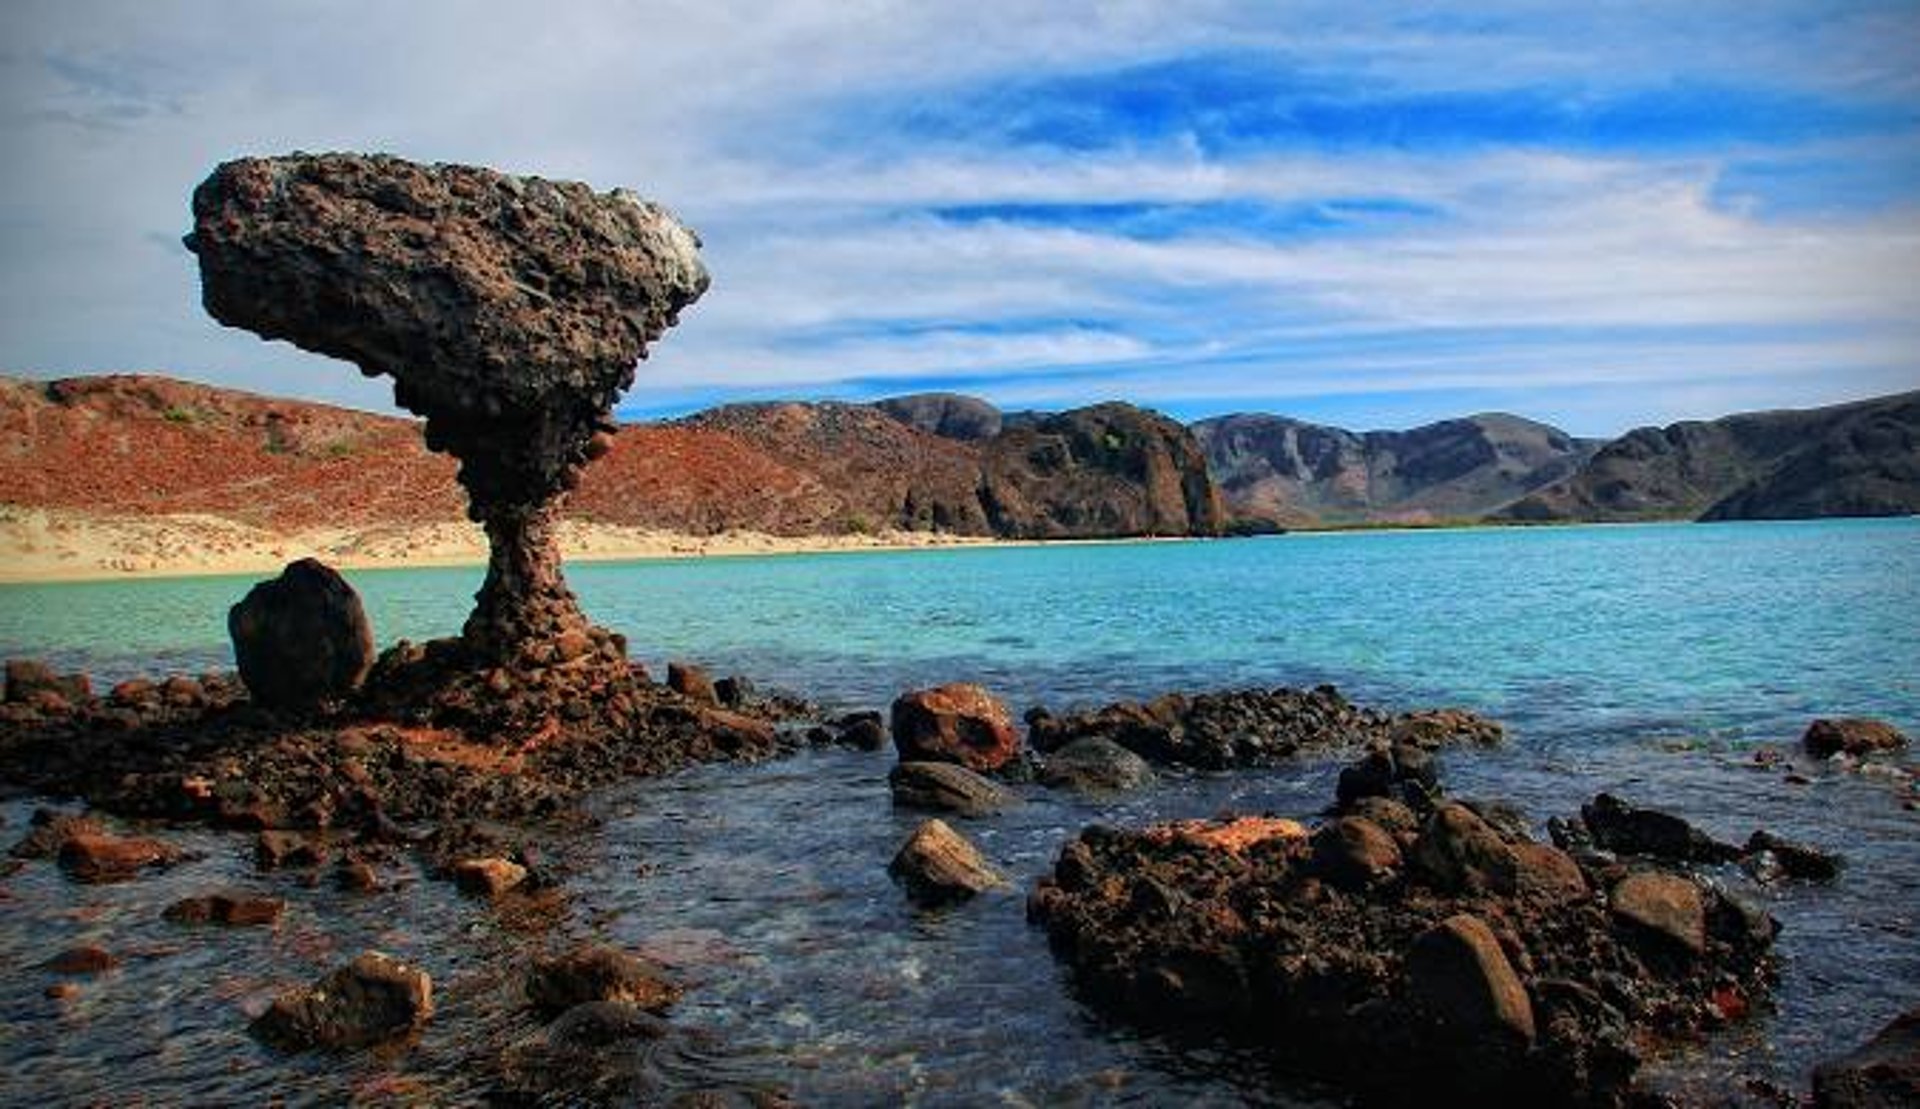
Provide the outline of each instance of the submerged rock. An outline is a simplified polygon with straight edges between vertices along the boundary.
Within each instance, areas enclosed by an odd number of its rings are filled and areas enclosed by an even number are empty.
[[[144,869],[169,866],[181,858],[181,852],[173,846],[158,840],[81,831],[68,835],[58,849],[58,864],[72,877],[81,882],[101,883],[130,880]]]
[[[314,1048],[341,1049],[360,1047],[395,1039],[418,1031],[433,1014],[432,983],[428,974],[380,952],[368,951],[309,986],[282,993],[252,1025],[252,1032],[264,1041],[287,1050]]]
[[[897,698],[891,708],[891,732],[902,761],[932,761],[956,763],[974,771],[993,771],[1009,764],[1020,751],[1020,739],[1005,704],[982,687],[970,683],[954,683],[906,693]]]
[[[1763,829],[1754,831],[1747,842],[1741,864],[1762,881],[1769,880],[1774,873],[1790,878],[1820,882],[1836,879],[1845,863],[1838,853],[1780,837]]]
[[[271,925],[277,923],[286,906],[282,899],[235,892],[223,891],[183,899],[172,904],[163,912],[166,919],[181,923],[215,923],[233,926]]]
[[[680,1000],[683,990],[658,963],[604,944],[587,944],[557,955],[536,958],[528,972],[526,990],[529,1000],[542,1011],[557,1012],[588,1002],[624,1002],[654,1013],[663,1013]]]
[[[67,948],[47,960],[43,965],[48,969],[63,975],[94,975],[103,973],[119,966],[121,960],[105,948],[91,943]]]
[[[1582,819],[1594,845],[1623,854],[1648,856],[1675,861],[1718,863],[1736,859],[1741,853],[1737,847],[1714,840],[1682,818],[1657,810],[1636,807],[1612,795],[1603,793],[1581,808]]]
[[[345,696],[362,684],[375,659],[373,632],[357,592],[334,569],[309,557],[289,564],[278,578],[255,585],[229,612],[228,626],[240,675],[254,701],[264,706],[306,708]]]
[[[1844,1056],[1818,1065],[1812,1074],[1813,1102],[1816,1109],[1896,1109],[1920,1104],[1920,1006],[1901,1013],[1864,1045]]]
[[[1870,718],[1823,718],[1814,720],[1803,735],[1802,744],[1807,752],[1817,758],[1826,758],[1839,753],[1855,757],[1906,748],[1908,738],[1890,723]]]
[[[1018,803],[1019,799],[1002,786],[957,764],[941,762],[912,761],[899,763],[889,774],[889,783],[894,803],[901,807],[973,817],[994,815]]]
[[[974,846],[941,820],[931,819],[920,825],[901,848],[888,867],[889,874],[906,889],[909,897],[919,905],[932,907],[965,900],[1004,883]]]

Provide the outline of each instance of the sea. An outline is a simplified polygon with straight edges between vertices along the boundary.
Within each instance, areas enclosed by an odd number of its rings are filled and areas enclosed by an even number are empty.
[[[1920,519],[1346,532],[1226,540],[1042,545],[572,564],[566,572],[590,617],[628,636],[631,655],[655,669],[682,658],[840,709],[883,709],[902,690],[950,681],[982,682],[1014,707],[1071,708],[1168,692],[1335,683],[1354,700],[1392,709],[1458,704],[1504,721],[1510,739],[1499,750],[1450,752],[1441,767],[1451,793],[1513,801],[1540,828],[1602,791],[1681,814],[1720,838],[1741,841],[1759,827],[1841,852],[1848,865],[1836,883],[1759,886],[1731,866],[1712,875],[1781,920],[1782,982],[1770,1009],[1653,1061],[1656,1085],[1722,1090],[1755,1078],[1803,1091],[1812,1064],[1853,1047],[1920,996],[1920,815],[1899,769],[1765,761],[1819,716],[1875,715],[1920,738]],[[1339,1105],[1280,1057],[1140,1033],[1091,1011],[1024,916],[1024,895],[1078,828],[1240,812],[1312,817],[1330,800],[1338,763],[1323,759],[1259,771],[1171,776],[1138,793],[1098,800],[1023,786],[1028,802],[1007,815],[963,826],[1010,884],[955,910],[916,912],[885,876],[886,863],[918,818],[890,807],[885,754],[821,750],[755,766],[713,766],[609,789],[590,803],[598,823],[564,847],[571,900],[559,932],[610,940],[672,961],[692,984],[674,1019],[700,1035],[650,1049],[643,1067],[660,1088],[780,1087],[815,1105]],[[485,1093],[472,1061],[538,1032],[506,981],[515,960],[555,937],[527,933],[433,880],[362,900],[253,874],[245,838],[196,828],[168,831],[200,857],[168,872],[121,886],[75,887],[39,863],[0,880],[0,1100],[122,1104],[462,1102]],[[252,582],[239,576],[0,586],[0,652],[90,672],[96,681],[231,667],[224,614]],[[406,1052],[337,1057],[280,1056],[246,1037],[246,1017],[283,985],[309,980],[368,946],[419,962],[435,976],[439,1015]],[[381,642],[455,635],[479,583],[479,568],[351,571]],[[172,899],[227,883],[289,898],[279,929],[184,934],[158,914]],[[48,955],[86,941],[123,953],[123,965],[64,1001],[46,998]],[[0,799],[0,838],[15,839],[42,798]]]

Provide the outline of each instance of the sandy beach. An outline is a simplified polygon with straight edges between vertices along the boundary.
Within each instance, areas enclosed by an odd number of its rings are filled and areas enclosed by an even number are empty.
[[[488,547],[479,526],[464,522],[308,529],[286,535],[216,516],[195,514],[126,515],[0,505],[0,584],[194,575],[276,572],[290,560],[311,556],[346,569],[483,565]],[[783,536],[737,531],[713,535],[691,535],[640,528],[566,521],[560,534],[565,557],[575,560],[711,557],[1005,544],[1000,540],[935,533],[894,531],[836,536]]]

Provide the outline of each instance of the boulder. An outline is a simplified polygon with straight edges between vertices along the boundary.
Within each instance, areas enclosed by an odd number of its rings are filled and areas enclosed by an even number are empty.
[[[424,972],[381,952],[367,951],[309,986],[283,992],[252,1025],[251,1030],[261,1040],[287,1050],[356,1048],[392,1040],[418,1031],[434,1013],[431,978]]]
[[[1426,806],[1439,791],[1437,774],[1430,756],[1421,748],[1406,744],[1382,744],[1373,748],[1352,764],[1342,769],[1338,779],[1336,796],[1338,805],[1348,807],[1365,798],[1386,798],[1417,806]]]
[[[667,1034],[671,1026],[659,1016],[631,1002],[619,1001],[586,1001],[566,1009],[549,1024],[547,1032],[549,1042],[559,1046],[582,1048],[597,1048],[637,1040],[659,1040]]]
[[[311,834],[303,832],[270,830],[261,832],[256,839],[255,858],[257,867],[262,870],[315,867],[326,864],[330,854],[325,843]]]
[[[931,907],[966,900],[988,889],[1003,884],[1003,880],[987,863],[974,846],[940,819],[929,819],[918,827],[901,848],[888,867],[889,875],[906,889],[909,898],[919,905]]]
[[[233,926],[269,925],[277,923],[285,908],[283,899],[226,891],[182,899],[170,905],[163,914],[166,919],[181,923],[214,923]]]
[[[5,702],[28,704],[51,694],[69,707],[91,699],[91,679],[84,673],[64,675],[58,674],[42,661],[27,659],[10,659],[5,664]]]
[[[1614,915],[1642,935],[1652,937],[1697,956],[1706,950],[1706,909],[1699,888],[1685,877],[1661,871],[1641,871],[1630,874],[1615,884],[1608,897]]]
[[[683,990],[658,963],[604,944],[586,944],[557,955],[535,958],[526,981],[527,998],[540,1010],[557,1013],[587,1002],[624,1002],[653,1013],[663,1013],[681,998]]]
[[[1442,803],[1427,818],[1408,858],[1409,864],[1430,886],[1447,893],[1478,891],[1512,892],[1515,878],[1515,858],[1511,848],[1488,823],[1464,804]]]
[[[1513,890],[1516,895],[1535,899],[1548,904],[1556,904],[1579,901],[1588,897],[1591,891],[1579,866],[1570,855],[1549,844],[1525,841],[1511,844],[1514,871]]]
[[[953,683],[929,689],[909,692],[896,699],[891,708],[891,732],[902,761],[938,761],[955,763],[976,771],[992,771],[1007,765],[1020,751],[1020,740],[1006,706],[981,686],[965,683]]]
[[[1142,787],[1153,780],[1153,771],[1144,759],[1109,739],[1094,736],[1073,741],[1048,755],[1040,772],[1040,781],[1049,787],[1074,789],[1094,793],[1124,792]]]
[[[77,832],[66,837],[58,849],[58,864],[75,880],[93,883],[120,881],[130,879],[143,869],[168,866],[180,859],[181,851],[159,840],[134,837],[120,837],[105,833]]]
[[[1908,738],[1890,723],[1870,718],[1823,718],[1814,720],[1803,735],[1802,743],[1805,750],[1815,758],[1827,758],[1839,753],[1855,757],[1906,748]]]
[[[834,722],[834,742],[840,745],[864,751],[879,751],[887,745],[888,733],[885,721],[878,711],[863,711],[844,715]]]
[[[289,564],[278,578],[257,584],[229,611],[228,626],[241,678],[255,703],[271,707],[308,708],[341,698],[361,686],[375,660],[373,633],[357,592],[334,569],[309,557]]]
[[[1681,862],[1718,863],[1738,858],[1740,852],[1737,848],[1714,840],[1682,818],[1662,811],[1637,807],[1609,794],[1601,793],[1582,808],[1582,818],[1595,846],[1623,854],[1640,855]]]
[[[705,669],[693,663],[682,661],[670,661],[667,670],[667,685],[679,694],[704,705],[718,705],[722,703],[713,681]]]
[[[529,873],[527,868],[505,858],[486,857],[457,860],[452,867],[452,875],[457,885],[463,892],[491,898],[499,896],[525,882]]]
[[[1409,998],[1448,1036],[1474,1040],[1487,1035],[1508,1039],[1516,1046],[1530,1045],[1535,1037],[1534,1013],[1529,995],[1488,926],[1477,916],[1460,912],[1418,936],[1408,953],[1405,966]]]
[[[1812,1080],[1814,1109],[1897,1109],[1920,1105],[1920,1006],[1898,1015],[1865,1044],[1845,1056],[1822,1063],[1814,1069]]]
[[[220,322],[356,364],[367,376],[390,375],[397,404],[425,418],[426,445],[457,457],[471,515],[487,532],[492,557],[462,641],[481,661],[502,664],[589,626],[561,573],[556,527],[561,494],[575,486],[586,463],[611,447],[612,409],[648,349],[709,286],[696,235],[663,209],[621,189],[603,195],[580,183],[511,176],[478,167],[419,164],[384,155],[297,154],[222,163],[193,193],[194,228],[184,241],[199,260],[204,307]]]
[[[894,803],[901,807],[973,817],[994,815],[1017,803],[1019,799],[999,784],[954,763],[916,761],[899,763],[889,774],[889,783]]]
[[[1312,836],[1311,867],[1328,883],[1343,889],[1361,889],[1391,880],[1398,874],[1403,864],[1402,853],[1393,836],[1370,821],[1357,817],[1347,817],[1328,822]]]

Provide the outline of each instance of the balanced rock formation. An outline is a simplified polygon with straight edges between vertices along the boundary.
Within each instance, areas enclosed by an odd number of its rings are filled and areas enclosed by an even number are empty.
[[[350,693],[364,680],[375,659],[372,629],[357,592],[335,570],[310,557],[289,564],[278,578],[255,585],[229,612],[228,625],[241,678],[256,704],[303,708]]]
[[[387,156],[297,154],[225,162],[195,190],[193,231],[184,241],[199,258],[205,308],[220,322],[356,363],[365,374],[392,376],[397,404],[426,418],[427,444],[457,457],[471,517],[485,527],[491,547],[489,570],[463,634],[467,645],[489,660],[510,663],[525,642],[551,642],[588,625],[562,578],[554,530],[559,501],[589,461],[610,448],[611,406],[634,379],[635,363],[709,284],[694,234],[663,209],[622,190],[600,195],[584,184],[511,176],[472,166],[422,165]]]

